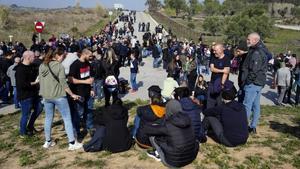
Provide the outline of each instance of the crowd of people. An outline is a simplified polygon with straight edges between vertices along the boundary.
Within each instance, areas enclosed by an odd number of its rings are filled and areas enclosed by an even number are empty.
[[[268,66],[272,68],[274,87],[278,86],[278,105],[285,106],[284,99],[291,104],[291,93],[296,92],[295,105],[299,104],[300,82],[300,67],[295,54],[278,55],[275,59],[269,58],[270,54],[257,33],[250,33],[245,41],[235,47],[225,46],[220,43],[214,43],[210,46],[192,41],[179,41],[176,37],[164,35],[162,26],[157,26],[155,31],[151,33],[150,23],[136,23],[136,12],[130,12],[121,14],[117,20],[106,25],[100,34],[89,37],[82,37],[78,40],[68,37],[57,38],[53,35],[48,41],[42,40],[38,43],[35,34],[32,39],[33,43],[29,50],[20,42],[10,43],[1,42],[0,59],[0,89],[2,104],[8,104],[11,98],[16,108],[21,108],[20,131],[20,137],[32,136],[38,132],[33,125],[44,109],[45,113],[44,133],[45,138],[44,148],[48,149],[56,144],[51,135],[51,131],[55,109],[60,113],[63,120],[69,143],[69,150],[83,149],[88,152],[105,150],[115,153],[129,150],[134,143],[147,151],[148,156],[152,157],[169,167],[182,167],[192,162],[198,154],[199,146],[207,141],[207,135],[217,142],[229,147],[235,147],[246,143],[250,132],[256,134],[260,115],[260,100],[261,92],[266,84]],[[144,58],[153,56],[153,70],[162,67],[168,73],[161,90],[157,83],[148,88],[149,104],[137,108],[133,127],[130,131],[128,127],[128,112],[118,95],[124,90],[125,81],[119,79],[120,67],[128,67],[130,71],[131,94],[137,92],[139,87],[136,82],[137,77]],[[238,90],[229,79],[230,73],[238,74]],[[104,107],[98,111],[94,108],[94,101],[103,99],[105,103]],[[134,25],[136,24],[139,32],[145,32],[141,44],[135,34]],[[88,133],[93,138],[83,146],[82,141]],[[210,81],[205,81],[204,75],[210,75]]]

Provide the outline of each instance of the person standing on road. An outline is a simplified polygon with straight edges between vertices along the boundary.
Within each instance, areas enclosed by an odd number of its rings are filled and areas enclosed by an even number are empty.
[[[275,80],[278,90],[278,95],[279,93],[278,99],[277,101],[278,105],[283,106],[283,102],[285,94],[290,85],[290,81],[291,75],[290,70],[288,66],[289,63],[287,62],[281,64],[281,68],[279,69],[278,70],[275,75]]]
[[[135,93],[138,89],[138,86],[136,82],[136,79],[138,71],[138,61],[134,52],[132,52],[130,56],[131,57],[130,66],[130,81],[132,88],[131,93]]]
[[[245,106],[247,112],[247,116],[250,123],[249,130],[250,133],[256,133],[256,128],[259,120],[260,114],[260,100],[261,92],[266,82],[267,69],[268,63],[264,48],[265,48],[262,42],[258,33],[252,33],[248,35],[247,44],[249,48],[248,55],[247,55],[242,68],[243,73],[241,79],[244,85],[245,97],[243,103]],[[251,116],[253,111],[253,117],[251,123],[250,120]]]
[[[153,42],[152,52],[152,56],[154,60],[153,61],[153,68],[158,68],[159,66],[160,59],[162,52],[161,45],[160,47],[159,42],[158,44],[156,38]]]

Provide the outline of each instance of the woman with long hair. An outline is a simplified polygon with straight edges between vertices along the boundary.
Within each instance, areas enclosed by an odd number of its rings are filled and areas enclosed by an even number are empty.
[[[70,111],[69,105],[67,100],[66,93],[67,93],[75,100],[79,99],[80,96],[73,94],[68,85],[67,82],[64,69],[61,63],[65,56],[65,52],[63,48],[59,47],[55,50],[50,49],[46,55],[44,60],[39,69],[40,93],[44,100],[45,114],[45,122],[44,126],[46,142],[43,146],[45,148],[49,148],[55,145],[55,143],[51,138],[51,129],[55,108],[56,107],[60,112],[64,122],[66,132],[68,137],[69,145],[68,150],[74,150],[82,148],[82,144],[77,142],[74,137],[73,128]]]
[[[106,107],[110,105],[110,98],[112,95],[113,99],[113,103],[114,102],[117,100],[118,96],[118,77],[120,73],[119,67],[119,63],[114,51],[112,48],[108,48],[106,52],[102,61],[102,66],[104,70],[105,77],[104,78],[104,86],[103,86],[105,98],[105,105]]]

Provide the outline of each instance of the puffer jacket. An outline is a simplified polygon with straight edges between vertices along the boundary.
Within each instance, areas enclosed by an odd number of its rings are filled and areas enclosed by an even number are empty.
[[[165,108],[161,106],[157,105],[148,105],[144,106],[138,107],[137,112],[137,116],[141,117],[140,118],[140,125],[138,129],[136,135],[137,142],[143,145],[151,147],[151,144],[149,140],[149,135],[147,135],[148,131],[145,128],[146,125],[159,124],[163,123],[162,122],[162,117],[164,116],[165,112]]]
[[[196,157],[198,153],[199,148],[199,144],[196,140],[192,127],[190,118],[185,114],[181,113],[177,113],[168,118],[164,118],[164,125],[149,125],[145,126],[146,130],[147,130],[149,135],[155,136],[155,139],[159,147],[160,146],[164,153],[166,162],[170,165],[174,167],[182,167],[186,165],[191,163]]]
[[[179,100],[180,103],[182,107],[183,111],[183,113],[188,115],[191,120],[192,128],[193,128],[196,139],[200,141],[201,140],[203,139],[204,135],[203,127],[201,121],[200,115],[201,111],[202,111],[200,107],[191,100],[191,98],[187,97]]]

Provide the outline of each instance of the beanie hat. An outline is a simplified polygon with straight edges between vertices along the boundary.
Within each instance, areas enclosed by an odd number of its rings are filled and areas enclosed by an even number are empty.
[[[175,100],[170,100],[166,105],[166,115],[165,113],[166,118],[168,118],[175,114],[180,113],[178,112],[182,112],[182,107],[179,101]]]

